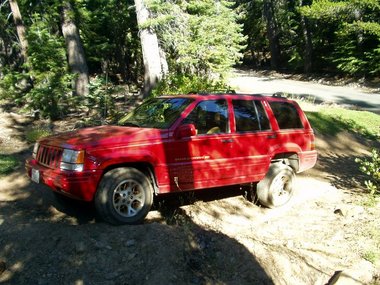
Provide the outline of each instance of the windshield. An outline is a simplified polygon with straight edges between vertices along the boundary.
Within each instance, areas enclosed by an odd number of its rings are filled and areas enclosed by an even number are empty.
[[[152,128],[165,129],[170,127],[177,119],[185,108],[189,105],[192,100],[184,98],[151,98],[144,102],[133,111],[119,120],[118,124],[122,126],[133,126],[145,128]]]

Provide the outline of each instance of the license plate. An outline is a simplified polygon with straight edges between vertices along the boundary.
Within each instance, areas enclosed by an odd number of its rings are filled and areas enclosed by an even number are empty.
[[[37,183],[41,182],[40,181],[40,174],[39,170],[33,169],[32,168],[31,176],[31,180]]]

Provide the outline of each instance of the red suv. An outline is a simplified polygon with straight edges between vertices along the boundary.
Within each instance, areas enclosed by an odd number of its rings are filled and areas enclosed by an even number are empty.
[[[281,97],[256,95],[209,94],[205,95],[167,96],[149,99],[121,119],[117,125],[109,125],[83,129],[44,138],[35,144],[33,156],[26,161],[27,173],[34,182],[45,184],[58,194],[86,201],[94,201],[97,211],[104,220],[114,224],[132,224],[141,222],[150,210],[154,196],[170,192],[183,191],[257,182],[256,194],[260,202],[267,207],[275,207],[285,204],[292,195],[295,173],[301,172],[314,166],[317,158],[313,131],[305,115],[296,102]]]

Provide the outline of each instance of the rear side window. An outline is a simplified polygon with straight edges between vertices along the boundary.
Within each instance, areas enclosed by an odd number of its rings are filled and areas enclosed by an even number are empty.
[[[278,123],[280,129],[296,129],[303,128],[303,125],[300,119],[298,112],[296,108],[293,104],[286,102],[269,102],[269,104],[271,108]]]
[[[239,132],[245,132],[266,130],[270,129],[269,121],[262,105],[261,102],[252,100],[233,100],[233,105],[235,117],[236,131]]]

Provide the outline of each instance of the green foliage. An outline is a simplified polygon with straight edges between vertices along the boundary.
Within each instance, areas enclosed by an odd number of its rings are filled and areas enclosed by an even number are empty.
[[[45,19],[37,14],[35,14],[31,25],[28,30],[27,37],[29,43],[28,54],[28,61],[22,72],[15,69],[5,69],[3,77],[0,83],[0,98],[9,99],[20,106],[24,106],[30,110],[37,110],[42,117],[47,117],[55,119],[64,114],[67,108],[68,101],[68,97],[71,87],[72,76],[68,74],[65,47],[63,38],[53,32]]]
[[[380,45],[379,29],[380,5],[378,0],[304,0],[300,1],[274,0],[265,1],[261,0],[240,0],[237,10],[241,16],[241,20],[244,24],[244,33],[248,38],[248,45],[245,55],[246,62],[260,67],[269,65],[274,47],[279,55],[279,67],[297,71],[304,67],[310,68],[310,62],[312,68],[318,72],[337,72],[350,75],[375,77],[380,75],[378,62]],[[278,41],[278,45],[271,45],[269,30],[275,33],[275,37],[271,41]],[[268,17],[268,8],[273,16]]]
[[[362,111],[349,110],[341,108],[335,108],[331,107],[322,109],[318,112],[307,112],[307,116],[313,128],[319,133],[325,135],[330,135],[334,136],[343,131],[350,131],[361,135],[369,139],[376,140],[380,139],[380,116],[370,112]],[[357,158],[356,161],[360,164],[359,169],[364,173],[370,177],[370,179],[364,182],[368,190],[372,195],[380,193],[380,150],[373,149],[371,153],[371,157],[368,159],[363,159]]]
[[[0,99],[7,99],[12,101],[18,105],[21,106],[24,101],[23,96],[25,88],[27,88],[27,84],[29,84],[29,75],[25,73],[21,73],[17,71],[13,71],[8,69],[3,69],[3,76],[0,81]]]
[[[28,51],[30,68],[30,75],[33,79],[34,88],[24,96],[28,103],[28,107],[40,111],[41,115],[53,119],[57,118],[64,113],[67,108],[67,100],[71,87],[72,76],[68,73],[65,48],[63,38],[51,33],[50,28],[38,15],[35,15],[35,20],[29,29],[28,33],[29,49]]]
[[[335,120],[332,116],[325,114],[322,112],[306,112],[306,114],[314,130],[316,130],[318,133],[330,135],[336,135],[344,129],[344,124],[339,123],[341,122]]]
[[[336,1],[326,0],[316,0],[309,6],[301,7],[300,10],[303,15],[316,23],[329,39],[331,52],[326,55],[321,55],[326,61],[335,64],[335,67],[342,72],[351,75],[369,75],[376,76],[380,75],[379,65],[374,63],[379,59],[380,37],[380,25],[378,22],[380,15],[380,5],[378,1],[374,0],[359,1],[355,0]]]
[[[156,31],[160,45],[166,56],[171,74],[159,87],[158,93],[184,93],[195,90],[222,89],[211,78],[221,78],[244,57],[246,63],[260,67],[267,67],[271,60],[271,49],[268,30],[274,29],[279,57],[278,67],[297,71],[310,66],[310,60],[315,71],[338,72],[355,76],[376,77],[380,76],[380,2],[376,0],[304,0],[300,1],[278,0],[223,0],[219,1],[205,0],[144,0],[152,15],[146,26]],[[37,110],[44,117],[57,118],[63,115],[75,105],[96,106],[102,114],[109,114],[111,104],[107,98],[110,88],[97,79],[92,86],[92,92],[85,102],[78,101],[70,96],[72,78],[67,69],[66,49],[61,31],[62,19],[62,1],[54,0],[30,1],[18,0],[19,6],[26,29],[29,44],[27,65],[22,65],[16,30],[7,1],[0,5],[0,98],[10,99],[18,105]],[[85,51],[90,74],[106,76],[115,83],[126,82],[141,86],[144,69],[134,2],[130,0],[77,0],[70,17],[78,27]],[[268,10],[274,15],[268,17]]]
[[[380,253],[373,251],[367,251],[362,254],[363,258],[372,263],[375,264],[376,262],[380,257]]]
[[[380,194],[380,148],[379,150],[373,149],[371,152],[371,156],[369,159],[365,159],[357,158],[356,161],[361,166],[359,167],[360,171],[369,176],[369,180],[367,180],[364,182],[367,188],[371,195]]]
[[[341,131],[346,130],[356,133],[358,133],[366,138],[375,140],[380,138],[380,116],[371,112],[364,111],[351,110],[335,107],[322,108],[319,112],[307,112],[307,115],[313,127],[322,134],[335,135]]]
[[[170,1],[154,0],[149,2],[149,6],[154,15],[153,19],[149,23],[157,32],[164,49],[166,51],[171,72],[185,74],[209,77],[212,73],[221,74],[228,72],[231,68],[242,56],[241,51],[245,38],[242,34],[242,29],[241,25],[237,23],[237,13],[231,8],[235,1],[214,1],[210,0],[198,1],[191,0],[187,1]]]
[[[114,101],[111,96],[114,91],[114,86],[109,84],[105,77],[97,76],[90,82],[90,95],[86,98],[87,102],[86,104],[88,108],[94,111],[95,109],[99,119],[104,119],[109,116],[114,117],[116,111]]]
[[[85,49],[89,68],[91,69],[92,73],[108,73],[120,76],[123,81],[135,82],[142,72],[142,55],[141,55],[137,24],[134,7],[134,1],[129,0],[125,1],[113,0],[84,0],[79,2],[75,5],[78,9],[77,14],[77,23],[81,29],[81,35]]]
[[[330,23],[339,22],[343,19],[341,17],[345,15],[347,11],[348,5],[347,1],[341,1],[319,0],[314,0],[312,5],[300,7],[299,9],[304,16],[316,20]]]
[[[12,155],[8,155],[0,154],[0,175],[1,175],[7,174],[15,170],[20,164],[18,160]]]
[[[26,131],[25,136],[26,140],[30,143],[34,143],[35,142],[39,139],[53,134],[52,133],[50,130],[43,128],[37,127],[39,128],[33,128]]]
[[[208,77],[193,75],[173,74],[168,77],[162,80],[156,87],[152,92],[152,96],[169,95],[183,94],[196,93],[201,93],[224,92],[229,92],[231,88],[221,80],[215,80],[207,78]]]

